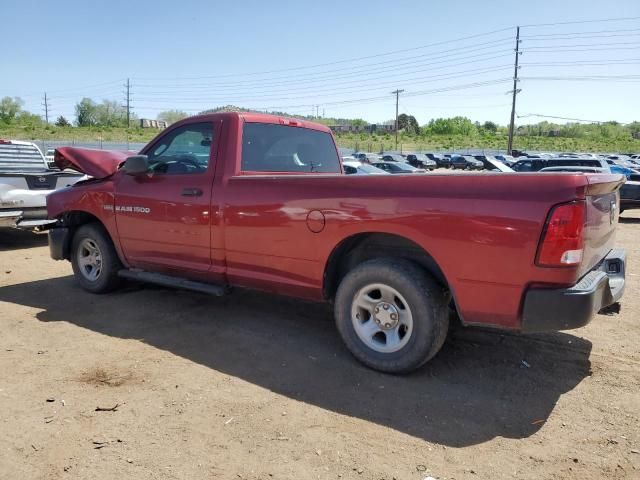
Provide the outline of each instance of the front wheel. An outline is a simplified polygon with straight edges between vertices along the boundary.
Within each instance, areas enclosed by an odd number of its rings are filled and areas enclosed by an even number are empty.
[[[416,264],[402,259],[387,258],[371,260],[358,265],[346,275],[340,284],[335,298],[335,318],[338,330],[347,347],[358,360],[376,370],[391,373],[407,373],[420,367],[434,356],[442,347],[448,331],[448,312],[449,294]]]
[[[93,293],[106,293],[120,286],[121,280],[118,276],[118,271],[123,268],[110,237],[101,225],[93,223],[80,226],[76,231],[73,237],[71,252],[71,262],[75,277],[78,282],[84,289]]]

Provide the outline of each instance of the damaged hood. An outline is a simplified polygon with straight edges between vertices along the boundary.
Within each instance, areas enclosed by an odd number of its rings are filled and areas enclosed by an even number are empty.
[[[56,166],[62,170],[67,169],[72,169],[98,179],[105,178],[115,173],[120,165],[129,157],[136,154],[131,151],[116,151],[69,147],[62,147],[55,150],[54,159]]]

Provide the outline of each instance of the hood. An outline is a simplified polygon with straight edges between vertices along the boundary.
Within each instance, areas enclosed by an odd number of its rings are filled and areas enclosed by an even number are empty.
[[[98,179],[105,178],[116,172],[120,164],[124,162],[129,156],[135,155],[135,152],[129,151],[116,151],[69,147],[62,147],[55,150],[54,159],[56,166],[62,170],[67,169],[72,169]]]

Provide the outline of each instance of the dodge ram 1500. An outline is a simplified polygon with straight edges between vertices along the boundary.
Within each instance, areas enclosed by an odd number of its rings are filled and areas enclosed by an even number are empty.
[[[78,283],[88,291],[99,293],[113,290],[126,278],[221,295],[232,287],[246,287],[313,300],[333,302],[338,331],[353,356],[372,368],[395,373],[411,371],[425,363],[440,350],[449,327],[450,309],[455,309],[463,325],[479,325],[524,332],[570,329],[585,325],[597,312],[619,301],[624,289],[625,252],[614,248],[622,175],[567,173],[344,176],[335,142],[329,128],[305,121],[252,113],[219,113],[188,118],[164,130],[137,155],[66,148],[57,149],[54,160],[60,169],[73,168],[93,178],[48,196],[48,215],[58,222],[49,231],[51,257],[70,260]]]

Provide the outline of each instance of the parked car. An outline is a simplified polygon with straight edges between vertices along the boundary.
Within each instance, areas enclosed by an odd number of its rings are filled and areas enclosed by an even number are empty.
[[[394,174],[403,174],[422,173],[426,173],[427,170],[414,167],[409,164],[405,162],[385,162],[382,161],[371,164],[375,167],[389,173]]]
[[[380,156],[378,154],[370,153],[358,153],[356,157],[357,160],[363,163],[372,163],[380,160]]]
[[[511,167],[515,162],[516,161],[513,156],[499,154],[494,157],[498,160]]]
[[[454,169],[479,170],[484,168],[483,163],[477,160],[473,157],[468,155],[451,155],[451,168]]]
[[[523,172],[536,172],[548,167],[588,167],[603,168],[608,170],[608,163],[603,159],[575,158],[554,158],[550,159],[534,158],[526,158],[528,159],[518,160],[512,167],[514,171]]]
[[[640,181],[627,180],[621,187],[620,190],[619,213],[622,213],[626,210],[640,208]],[[540,170],[541,173],[556,173],[560,172],[579,173],[615,173],[624,175],[624,172],[618,171],[623,168],[615,165],[609,165],[608,167],[566,166],[561,166],[545,167]]]
[[[38,229],[52,222],[47,218],[46,205],[46,196],[56,190],[72,185],[85,177],[77,172],[64,172],[50,169],[46,160],[39,148],[34,143],[22,141],[0,139],[0,227],[10,227],[26,229]]]
[[[589,322],[596,312],[620,300],[624,290],[625,252],[615,248],[616,212],[621,175],[485,175],[423,175],[372,176],[359,182],[344,174],[330,128],[303,120],[253,113],[226,112],[190,117],[170,125],[136,155],[70,147],[57,149],[55,159],[60,170],[71,166],[95,178],[47,196],[48,217],[57,222],[49,231],[50,255],[57,260],[70,260],[77,283],[88,292],[101,293],[116,289],[124,278],[223,296],[234,286],[332,303],[338,332],[355,358],[374,369],[395,373],[413,371],[435,356],[447,337],[451,307],[458,312],[463,324],[491,326],[511,331],[532,332],[578,328]],[[82,311],[88,300],[82,294],[58,299]],[[382,162],[414,169],[404,162]],[[115,296],[102,301],[117,304],[120,300]]]
[[[406,160],[409,164],[417,168],[421,168],[429,170],[434,170],[437,166],[437,162],[429,158],[424,154],[407,154]]]
[[[406,161],[405,157],[400,154],[385,154],[381,156],[381,160],[385,162],[406,162]]]
[[[380,174],[387,175],[388,173],[372,165],[355,161],[344,161],[342,162],[344,173],[348,175],[378,175]]]
[[[434,155],[433,161],[434,160],[435,160],[438,166],[438,168],[450,168],[451,166],[451,155],[449,154],[438,154],[440,155],[432,154],[426,154],[429,155]]]

